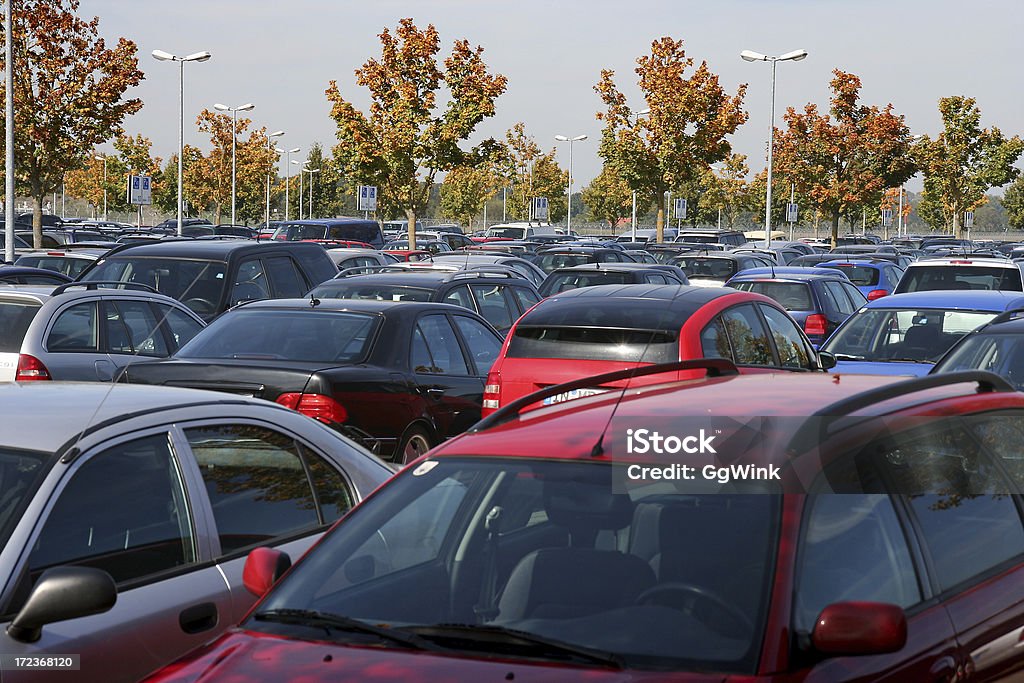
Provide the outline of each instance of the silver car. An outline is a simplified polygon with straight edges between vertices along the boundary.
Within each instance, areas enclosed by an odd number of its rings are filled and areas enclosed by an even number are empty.
[[[2,671],[3,683],[23,681],[133,681],[216,636],[240,619],[256,599],[243,586],[242,569],[249,549],[271,545],[298,557],[330,526],[392,473],[383,462],[317,421],[270,402],[198,390],[122,384],[27,382],[0,384],[0,410],[6,426],[0,439],[0,652],[6,656],[78,655],[79,671]]]
[[[0,381],[33,380],[112,381],[121,369],[135,361],[167,358],[205,326],[203,320],[180,302],[155,292],[126,289],[97,288],[96,284],[70,283],[57,288],[40,288],[0,289]]]

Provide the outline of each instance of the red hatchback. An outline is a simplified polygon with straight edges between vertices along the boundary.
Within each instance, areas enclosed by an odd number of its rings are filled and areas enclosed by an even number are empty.
[[[726,358],[748,373],[785,370],[808,371],[824,369],[808,338],[782,306],[767,296],[725,288],[637,284],[592,286],[569,291],[545,299],[521,317],[511,329],[487,379],[484,396],[483,415],[535,391],[576,379],[644,365],[702,358]],[[544,399],[549,404],[624,386],[626,379],[586,387]],[[692,371],[679,371],[678,379],[699,376]],[[652,377],[638,383],[660,381]]]
[[[347,516],[273,588],[238,627],[161,672],[153,681],[645,681],[955,681],[1008,679],[1024,670],[1024,526],[1022,515],[1024,396],[990,373],[976,371],[900,381],[890,377],[783,373],[740,376],[727,360],[686,362],[715,370],[719,377],[647,386],[519,413],[508,408],[414,462]],[[263,593],[287,566],[287,557],[275,550],[257,549],[246,564],[246,588]],[[691,454],[678,460],[664,453],[688,448]]]

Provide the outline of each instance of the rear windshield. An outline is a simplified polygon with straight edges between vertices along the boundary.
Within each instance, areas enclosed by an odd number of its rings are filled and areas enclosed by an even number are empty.
[[[304,361],[325,363],[358,362],[364,358],[379,317],[360,313],[306,310],[243,309],[227,312],[178,351],[178,358],[280,360]]]
[[[910,267],[901,279],[898,289],[899,293],[907,292],[941,290],[987,290],[1022,291],[1022,285],[1020,271],[1018,267],[1000,267],[958,265],[954,266],[926,266]]]
[[[326,239],[344,241],[358,241],[370,244],[376,248],[383,247],[383,238],[380,228],[375,222],[370,221],[365,223],[355,222],[351,223],[319,224],[287,223],[279,226],[273,235],[273,239],[293,241]]]
[[[40,268],[61,273],[73,278],[78,276],[83,270],[93,262],[93,259],[66,257],[68,256],[23,256],[17,260],[16,265]]]
[[[527,228],[513,227],[507,228],[492,228],[486,231],[486,237],[493,237],[519,239],[525,238],[527,232]]]
[[[593,260],[591,256],[587,254],[555,253],[547,253],[539,256],[535,259],[535,263],[545,271],[550,272],[559,268],[569,267],[591,263]]]
[[[545,297],[561,292],[583,287],[612,284],[625,284],[631,281],[628,273],[618,272],[594,272],[585,274],[575,273],[561,273],[553,274],[542,285],[541,292]]]
[[[821,264],[821,267],[839,270],[845,273],[851,282],[857,286],[873,286],[879,284],[880,274],[880,269],[864,266],[836,264]]]
[[[7,353],[19,353],[28,328],[40,307],[39,302],[0,300],[0,352]]]
[[[433,293],[431,289],[397,285],[370,283],[362,284],[354,283],[336,284],[332,283],[319,286],[310,292],[311,296],[325,298],[375,300],[382,301],[406,301],[429,302]]]
[[[726,259],[699,257],[689,257],[683,256],[672,262],[681,268],[690,279],[705,279],[726,280],[732,277],[737,271],[737,263],[730,259]]]
[[[113,257],[100,263],[84,277],[83,281],[118,281],[138,283],[150,286],[160,293],[179,300],[189,307],[191,300],[200,299],[215,305],[221,300],[224,287],[226,266],[225,262],[182,258],[130,257]]]
[[[805,311],[814,309],[808,284],[800,283],[765,281],[746,282],[734,283],[731,286],[738,290],[752,292],[764,295],[776,301],[787,310],[796,311]]]

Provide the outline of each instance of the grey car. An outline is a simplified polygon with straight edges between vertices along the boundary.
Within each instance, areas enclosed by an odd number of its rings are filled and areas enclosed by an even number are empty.
[[[334,522],[393,473],[381,460],[319,422],[274,403],[216,392],[169,387],[87,383],[25,382],[0,385],[0,412],[9,426],[0,438],[0,654],[16,657],[75,654],[81,658],[79,671],[3,671],[3,683],[80,680],[113,682],[134,681],[217,635],[238,621],[256,600],[243,586],[242,571],[249,549],[271,545],[298,557]]]
[[[71,283],[55,288],[0,289],[0,381],[39,380],[112,381],[122,368],[138,360],[151,360],[169,357],[206,325],[201,318],[175,299],[138,287],[131,289],[102,288],[93,283]]]

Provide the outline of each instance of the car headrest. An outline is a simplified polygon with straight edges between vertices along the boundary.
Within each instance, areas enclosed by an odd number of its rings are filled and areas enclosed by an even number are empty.
[[[633,513],[633,505],[628,495],[612,493],[610,481],[606,483],[581,482],[566,480],[545,481],[543,496],[545,510],[550,521],[555,524],[573,530],[618,530],[630,525]]]

